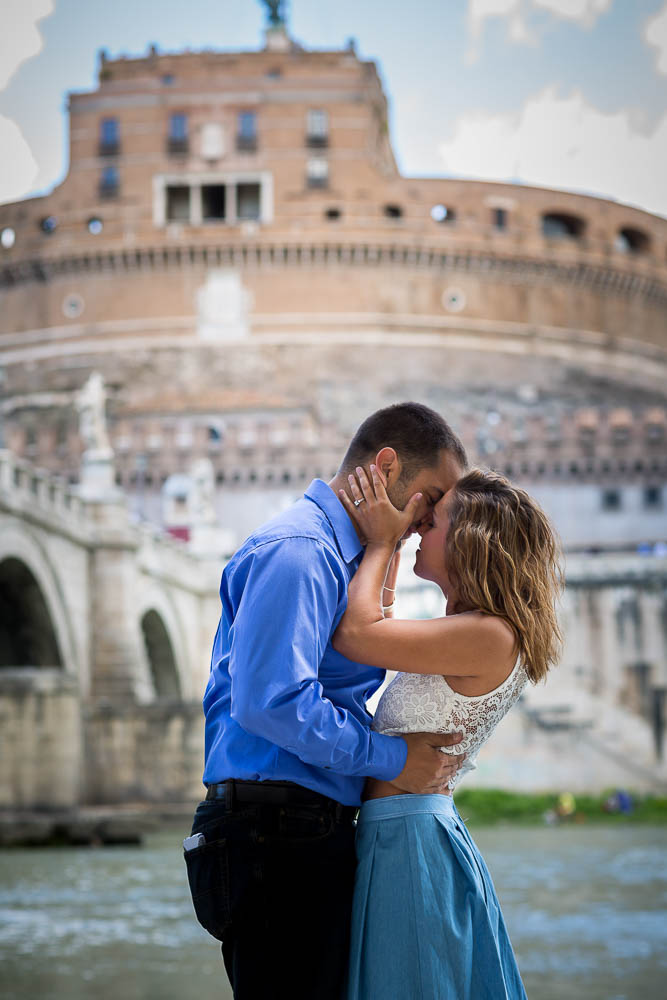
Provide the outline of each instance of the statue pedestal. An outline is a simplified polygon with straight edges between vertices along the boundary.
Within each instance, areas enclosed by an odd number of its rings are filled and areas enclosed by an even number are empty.
[[[78,491],[79,495],[83,500],[96,502],[118,501],[123,495],[115,483],[115,473],[113,461],[114,456],[113,451],[109,449],[89,449],[82,455],[80,484]]]
[[[237,546],[233,533],[223,529],[214,524],[194,524],[190,529],[190,537],[188,548],[194,554],[199,556],[217,560],[230,557]]]
[[[270,51],[285,52],[290,50],[292,43],[283,24],[275,26],[270,26],[266,29],[265,34],[266,49]]]

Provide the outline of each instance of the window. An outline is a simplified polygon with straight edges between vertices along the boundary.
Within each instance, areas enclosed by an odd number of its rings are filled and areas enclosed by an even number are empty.
[[[431,218],[438,223],[451,223],[455,220],[456,214],[454,210],[442,204],[436,204],[431,210]]]
[[[630,426],[624,423],[619,423],[611,428],[612,443],[619,446],[627,444],[630,439]]]
[[[118,153],[119,149],[119,123],[117,118],[105,118],[100,121],[99,150],[100,155],[112,155]]]
[[[614,249],[620,252],[630,254],[636,254],[647,253],[650,249],[650,237],[643,231],[627,227],[619,230],[614,242]]]
[[[10,227],[5,227],[0,234],[0,243],[4,249],[11,249],[14,245],[16,237],[15,231]]]
[[[330,208],[325,211],[325,216],[327,220],[332,221],[339,220],[342,216],[342,211],[338,208]]]
[[[306,141],[308,146],[313,147],[324,147],[328,145],[328,113],[324,110],[317,110],[313,109],[308,111],[307,118],[307,128]]]
[[[237,189],[237,211],[238,219],[243,221],[254,220],[259,220],[260,216],[260,187],[259,183],[239,183]]]
[[[51,215],[46,217],[42,218],[40,222],[40,227],[45,234],[49,235],[53,233],[57,228],[58,222],[56,217]]]
[[[99,192],[101,198],[112,198],[117,196],[119,187],[119,177],[117,168],[114,166],[104,166],[100,179]]]
[[[497,230],[505,230],[507,227],[507,210],[503,208],[496,208],[492,210],[492,217],[493,227]]]
[[[663,508],[663,494],[661,486],[652,485],[644,487],[643,494],[643,504],[646,509],[655,510]]]
[[[256,118],[256,113],[253,111],[243,111],[238,114],[237,127],[237,150],[242,151],[255,151],[257,147]]]
[[[402,218],[403,214],[403,210],[401,206],[396,204],[388,204],[384,206],[384,213],[385,217],[393,219],[397,219]]]
[[[203,176],[197,173],[175,171],[167,175],[157,176],[156,181],[153,219],[156,226],[163,226],[174,222],[187,223],[192,226],[229,225],[233,226],[242,221],[265,222],[271,219],[271,178],[267,174],[251,171],[229,175],[222,173],[209,173]]]
[[[187,115],[183,113],[174,113],[170,115],[169,123],[168,144],[168,152],[173,153],[183,153],[188,151],[188,122]]]
[[[224,185],[203,185],[201,190],[202,194],[202,217],[204,222],[209,221],[224,220],[226,215],[226,190]]]
[[[621,498],[621,494],[620,490],[611,488],[613,489],[604,489],[602,492],[602,509],[608,511],[615,511],[620,510],[622,505]]]
[[[88,230],[91,235],[99,235],[103,230],[103,224],[102,220],[98,217],[92,217],[88,219],[87,226]]]
[[[327,187],[329,178],[328,169],[328,162],[320,158],[310,158],[307,163],[307,186],[313,188],[322,187]]]
[[[176,185],[172,186],[168,186],[166,190],[167,203],[166,208],[166,217],[168,222],[188,222],[190,217],[190,190],[188,186],[182,185]]]
[[[585,221],[579,217],[558,213],[547,213],[542,216],[542,232],[545,237],[551,239],[579,239],[583,237],[586,226]]]

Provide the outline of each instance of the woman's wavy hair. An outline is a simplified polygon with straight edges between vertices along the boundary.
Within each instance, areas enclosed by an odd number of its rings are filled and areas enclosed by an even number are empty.
[[[447,575],[457,591],[456,611],[476,610],[503,618],[511,626],[516,638],[522,663],[532,683],[545,678],[549,668],[558,661],[562,639],[556,613],[556,605],[563,586],[560,544],[546,516],[535,500],[497,473],[475,468],[458,480],[451,494],[448,507],[449,525],[446,542]]]

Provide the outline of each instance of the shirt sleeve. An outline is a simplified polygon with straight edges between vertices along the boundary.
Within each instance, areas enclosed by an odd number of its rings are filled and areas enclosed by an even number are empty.
[[[391,781],[404,767],[408,748],[404,740],[371,731],[370,727],[325,697],[317,674],[329,640],[338,608],[345,591],[344,573],[324,545],[312,538],[292,537],[262,544],[249,553],[235,572],[231,590],[239,596],[230,635],[231,716],[241,727],[297,755],[303,762],[352,776],[369,776]]]

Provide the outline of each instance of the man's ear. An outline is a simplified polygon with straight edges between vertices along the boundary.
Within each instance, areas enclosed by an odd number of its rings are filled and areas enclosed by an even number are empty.
[[[377,467],[382,473],[384,477],[386,485],[394,484],[398,479],[401,471],[401,465],[396,451],[390,447],[384,447],[376,454],[375,463]]]

